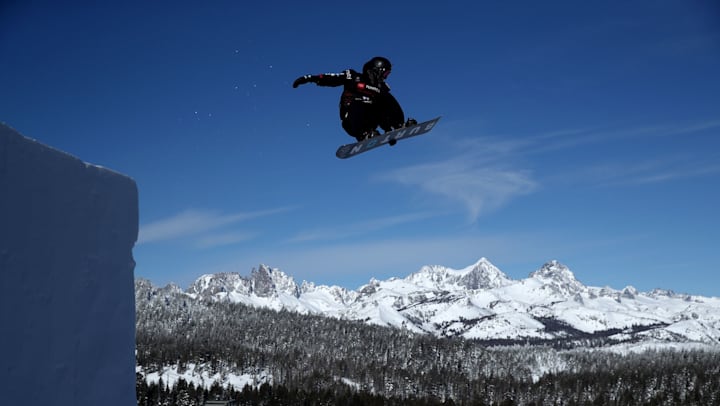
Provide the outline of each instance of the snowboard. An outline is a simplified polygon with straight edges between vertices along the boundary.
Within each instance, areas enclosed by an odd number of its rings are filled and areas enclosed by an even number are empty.
[[[362,141],[350,144],[340,146],[336,152],[336,156],[341,159],[349,158],[388,143],[393,145],[399,140],[409,138],[429,132],[435,125],[441,117],[436,118],[410,126],[390,131]]]

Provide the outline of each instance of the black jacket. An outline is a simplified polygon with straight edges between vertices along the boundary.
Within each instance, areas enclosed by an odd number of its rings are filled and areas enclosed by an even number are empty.
[[[343,126],[350,135],[359,136],[364,132],[372,130],[379,125],[385,131],[400,128],[404,125],[405,118],[403,110],[390,91],[390,87],[383,81],[375,85],[371,84],[369,80],[360,73],[351,68],[339,73],[328,73],[316,75],[306,75],[299,78],[293,83],[293,87],[310,82],[315,83],[319,86],[334,87],[344,86],[339,103],[340,117],[343,122]]]
[[[358,102],[368,104],[378,104],[382,102],[384,98],[391,97],[389,87],[384,81],[377,86],[373,86],[364,80],[361,74],[351,69],[339,73],[331,73],[318,75],[316,80],[317,86],[329,86],[331,87],[344,86],[340,101],[341,117],[343,114],[343,110],[352,104]]]
[[[327,86],[334,87],[343,86],[343,91],[340,97],[340,117],[343,121],[348,118],[348,113],[356,103],[360,103],[368,107],[365,111],[374,116],[385,130],[402,127],[405,120],[405,114],[397,101],[390,92],[390,88],[384,81],[373,85],[360,73],[351,68],[339,73],[326,73],[318,75],[307,75],[298,79],[294,85],[310,82],[315,83],[319,86]]]

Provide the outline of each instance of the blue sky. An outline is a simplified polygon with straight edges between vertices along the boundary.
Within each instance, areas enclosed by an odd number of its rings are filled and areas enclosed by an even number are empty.
[[[136,274],[161,285],[172,281],[185,287],[203,273],[231,271],[247,274],[260,263],[280,268],[297,279],[356,288],[373,278],[403,277],[430,263],[462,268],[485,256],[512,278],[523,278],[552,258],[563,262],[588,286],[659,288],[720,297],[720,75],[720,7],[713,1],[494,2],[454,1],[442,5],[375,2],[101,2],[9,1],[0,6],[0,119],[24,134],[92,162],[134,177],[139,186],[141,235],[135,250]],[[340,90],[307,85],[292,90],[291,83],[298,75],[356,69],[375,54],[388,57],[395,67],[388,81],[407,114],[420,120],[444,116],[432,133],[346,160],[334,158],[336,147],[353,140],[340,129],[337,107]]]

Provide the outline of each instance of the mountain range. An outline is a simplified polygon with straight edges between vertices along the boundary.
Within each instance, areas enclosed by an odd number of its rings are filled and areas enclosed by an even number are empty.
[[[355,291],[336,286],[316,285],[310,282],[296,283],[292,277],[278,269],[261,265],[245,277],[235,273],[203,274],[183,292],[177,285],[166,287],[193,300],[229,301],[253,306],[360,321],[444,337],[456,337],[509,343],[528,342],[532,343],[561,342],[582,345],[599,338],[603,343],[696,343],[713,346],[720,345],[720,298],[697,296],[656,289],[650,292],[640,292],[631,286],[618,290],[607,287],[589,287],[578,281],[568,267],[555,260],[548,262],[524,279],[516,280],[510,278],[484,257],[476,263],[458,270],[442,266],[426,266],[404,278],[393,278],[382,281],[374,279]]]

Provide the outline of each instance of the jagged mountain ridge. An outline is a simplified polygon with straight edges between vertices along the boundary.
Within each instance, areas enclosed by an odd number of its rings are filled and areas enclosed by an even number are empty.
[[[714,345],[720,344],[720,299],[678,294],[664,290],[642,293],[629,286],[622,290],[584,286],[566,266],[556,261],[550,261],[524,279],[512,280],[484,257],[476,263],[460,270],[435,265],[427,266],[404,278],[394,278],[384,281],[374,280],[354,291],[335,286],[316,285],[307,281],[298,285],[292,277],[279,270],[262,265],[246,277],[233,273],[202,275],[183,293],[191,299],[226,300],[256,306],[310,313],[408,329],[414,332],[488,340],[569,340],[599,335],[617,342],[697,342]],[[179,288],[170,286],[165,288],[177,292]]]

